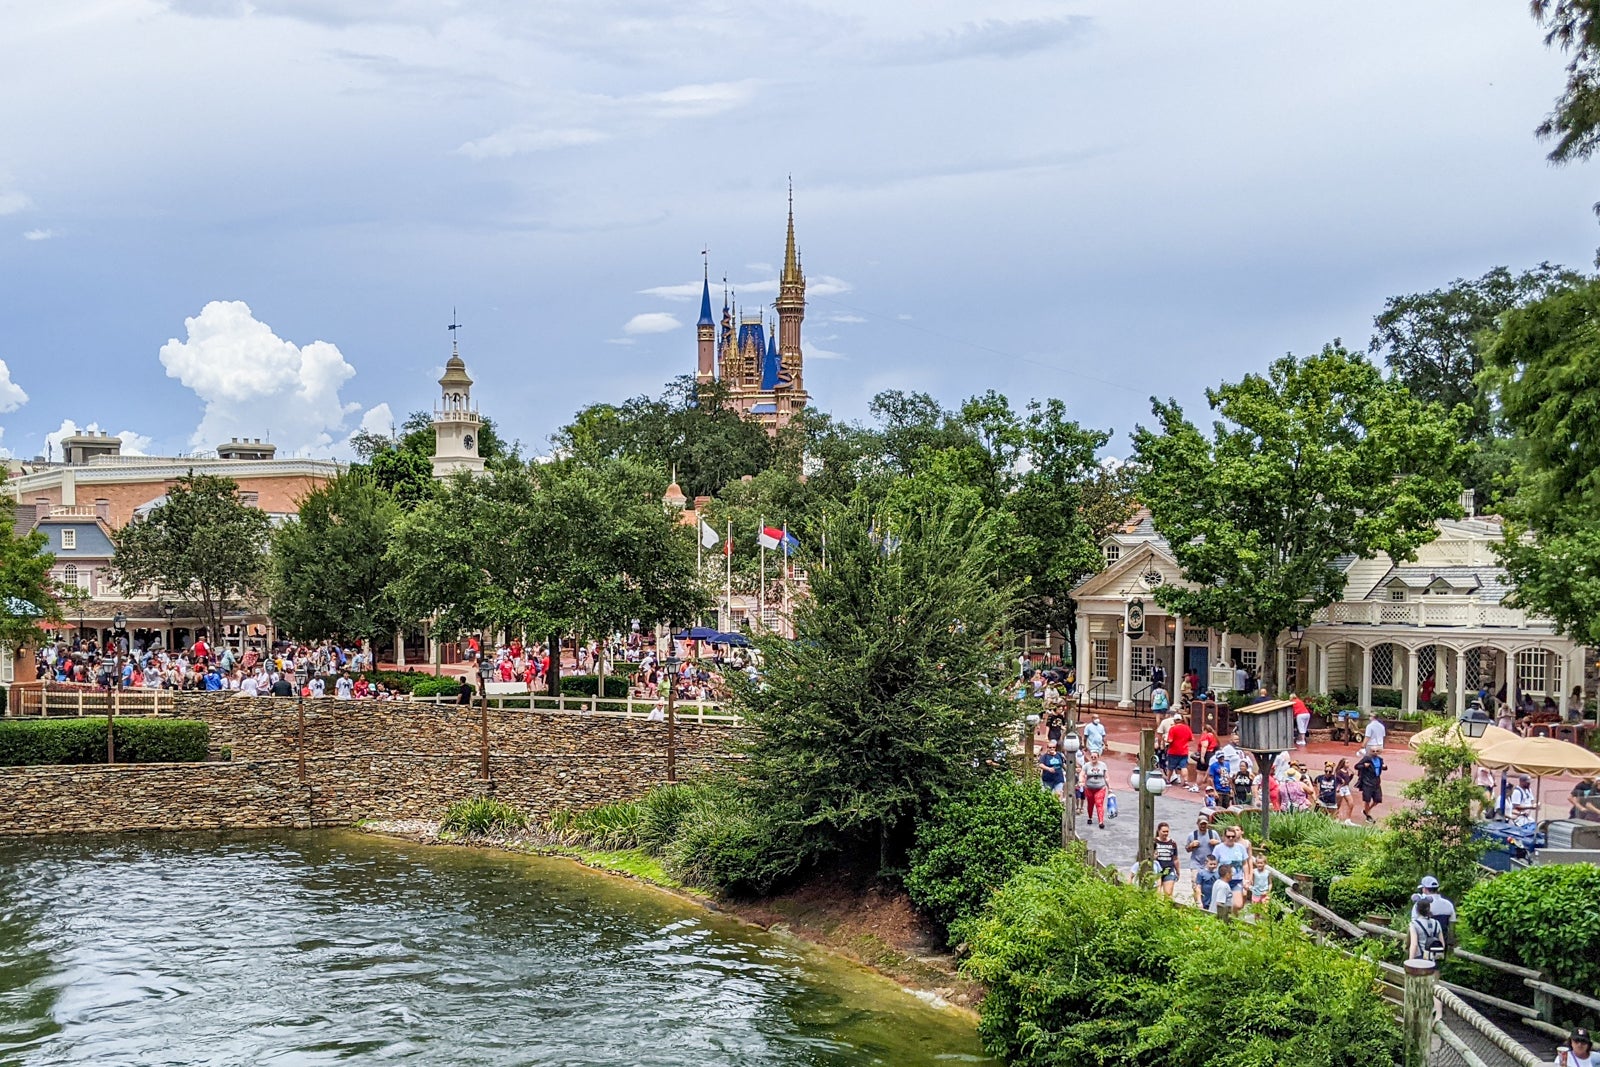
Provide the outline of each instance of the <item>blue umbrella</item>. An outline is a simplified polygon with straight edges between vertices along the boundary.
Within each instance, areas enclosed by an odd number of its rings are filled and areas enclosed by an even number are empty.
[[[674,635],[676,639],[682,640],[716,641],[724,635],[711,628],[702,626],[688,627],[682,632]]]

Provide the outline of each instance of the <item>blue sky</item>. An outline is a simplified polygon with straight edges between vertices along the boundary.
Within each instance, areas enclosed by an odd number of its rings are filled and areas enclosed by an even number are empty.
[[[122,432],[144,452],[174,454],[236,435],[271,437],[286,451],[333,456],[358,425],[383,426],[433,402],[453,305],[481,407],[534,452],[579,405],[651,391],[692,367],[700,252],[753,303],[768,302],[782,248],[786,176],[794,175],[797,231],[814,294],[806,317],[807,385],[818,406],[855,419],[881,388],[923,389],[950,403],[992,387],[1014,400],[1061,395],[1083,423],[1116,429],[1115,454],[1156,393],[1202,408],[1204,387],[1337,337],[1363,347],[1384,297],[1546,259],[1587,268],[1600,237],[1589,207],[1600,195],[1593,167],[1550,168],[1531,132],[1561,87],[1561,66],[1518,0],[1439,0],[1135,5],[1108,0],[732,5],[712,0],[519,3],[514,0],[57,0],[8,8],[0,48],[0,448],[31,457],[66,423]]]

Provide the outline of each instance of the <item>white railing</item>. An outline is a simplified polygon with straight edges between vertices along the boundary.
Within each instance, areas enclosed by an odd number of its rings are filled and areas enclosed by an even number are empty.
[[[10,689],[6,714],[12,716],[105,716],[110,706],[118,716],[170,715],[174,709],[173,693],[167,690],[135,689],[108,690],[95,686],[72,683],[32,682],[13,685]]]
[[[1376,625],[1380,624],[1431,627],[1549,628],[1548,621],[1530,617],[1519,609],[1454,598],[1429,598],[1411,601],[1368,601],[1338,602],[1315,614],[1312,621],[1335,624]]]
[[[595,696],[566,696],[558,697],[523,694],[491,694],[486,697],[489,707],[499,710],[534,710],[583,715],[593,715],[622,718],[647,719],[659,702],[655,699],[633,698],[611,698]],[[720,703],[708,701],[680,701],[675,704],[674,715],[678,721],[727,725],[740,725],[743,720]],[[440,695],[431,697],[411,697],[410,702],[438,706],[461,706],[457,696]],[[475,696],[470,706],[476,709],[483,698]]]

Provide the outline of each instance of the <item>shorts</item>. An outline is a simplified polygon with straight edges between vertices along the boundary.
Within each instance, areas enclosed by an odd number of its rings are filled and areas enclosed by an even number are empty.
[[[1265,902],[1268,898],[1268,894],[1264,892],[1262,893],[1258,893],[1251,891],[1250,898],[1251,903],[1260,903]]]
[[[1171,882],[1176,883],[1178,880],[1178,871],[1174,868],[1170,868],[1160,867],[1160,882],[1164,883]]]
[[[1182,771],[1186,769],[1189,763],[1189,758],[1186,754],[1181,756],[1175,755],[1168,755],[1166,762],[1166,766],[1169,771]]]
[[[1364,802],[1375,804],[1383,803],[1383,798],[1380,784],[1369,787],[1361,787],[1360,791]]]
[[[1352,795],[1352,792],[1350,786],[1341,786],[1337,788],[1337,797],[1348,797]]]

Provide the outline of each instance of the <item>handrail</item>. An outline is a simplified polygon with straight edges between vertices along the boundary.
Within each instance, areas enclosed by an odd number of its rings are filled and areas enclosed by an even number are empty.
[[[1486,1063],[1450,1029],[1441,1017],[1433,1022],[1432,1032],[1437,1036],[1447,1045],[1470,1067],[1489,1067]]]
[[[1563,999],[1594,1011],[1600,1011],[1600,1000],[1552,984],[1539,979],[1529,978],[1524,978],[1524,984],[1535,990]]]
[[[1442,1005],[1455,1013],[1509,1056],[1521,1067],[1546,1067],[1544,1061],[1529,1051],[1449,989],[1436,986],[1435,997]]]

